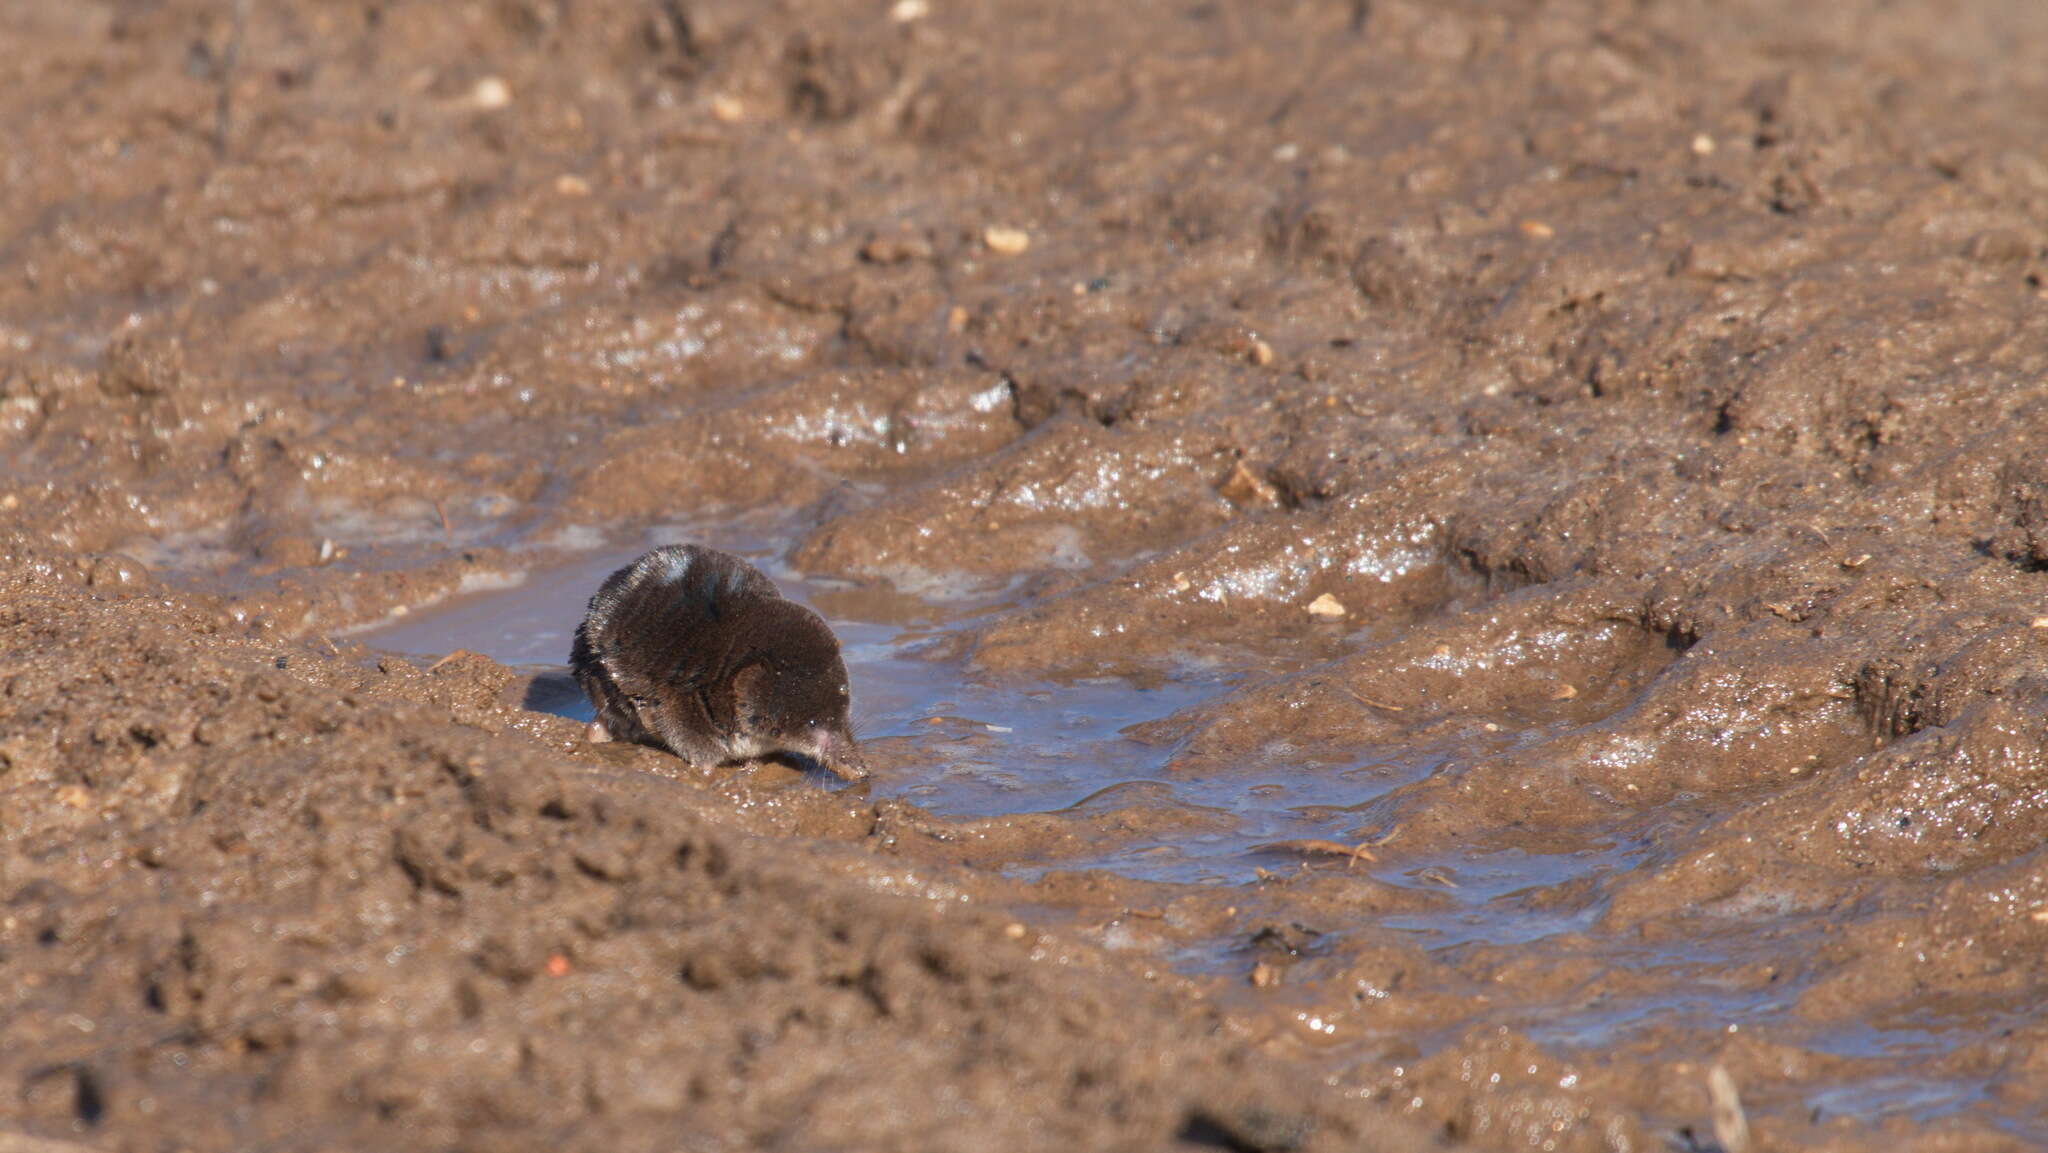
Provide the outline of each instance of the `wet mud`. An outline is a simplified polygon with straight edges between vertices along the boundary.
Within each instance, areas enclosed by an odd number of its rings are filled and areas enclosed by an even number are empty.
[[[108,1149],[957,1148],[2024,1149],[2048,1140],[2048,465],[2048,76],[2038,4],[1235,3],[172,3],[16,5],[1,11],[0,540],[0,1137]],[[840,631],[872,779],[854,785],[777,762],[698,770],[648,748],[588,745],[564,660],[583,598],[623,559],[679,539],[741,550]]]

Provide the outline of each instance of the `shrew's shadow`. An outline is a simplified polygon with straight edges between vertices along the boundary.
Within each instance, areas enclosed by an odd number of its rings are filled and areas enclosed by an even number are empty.
[[[535,670],[522,695],[521,706],[529,710],[558,716],[586,724],[595,718],[595,710],[572,675],[566,667],[544,667]]]

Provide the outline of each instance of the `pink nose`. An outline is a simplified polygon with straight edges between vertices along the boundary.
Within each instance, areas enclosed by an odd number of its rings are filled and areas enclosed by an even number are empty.
[[[865,762],[857,747],[851,740],[824,727],[812,729],[811,735],[818,759],[829,770],[845,779],[856,780],[869,776]]]

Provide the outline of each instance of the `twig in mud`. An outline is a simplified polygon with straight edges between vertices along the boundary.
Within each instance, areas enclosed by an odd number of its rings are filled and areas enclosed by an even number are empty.
[[[443,530],[444,536],[452,542],[452,527],[442,501],[437,498],[431,502],[436,512]]]
[[[1462,888],[1451,876],[1448,871],[1438,866],[1429,866],[1414,873],[1417,879],[1452,889]]]
[[[1356,700],[1363,704],[1375,708],[1393,712],[1404,712],[1406,707],[1378,701],[1367,697],[1346,687],[1345,691]]]
[[[443,656],[427,668],[426,672],[431,673],[435,672],[444,666],[463,658],[475,656],[474,652],[464,649],[458,649]]]
[[[1378,860],[1365,843],[1350,845],[1326,839],[1291,839],[1260,844],[1252,847],[1253,852],[1285,852],[1302,854],[1306,856],[1326,855],[1348,857],[1347,869],[1361,860],[1374,861]]]
[[[320,638],[323,643],[332,656],[340,657],[341,651],[328,634],[322,634]]]
[[[1711,1121],[1716,1140],[1725,1153],[1749,1153],[1752,1147],[1746,1115],[1733,1079],[1724,1066],[1716,1064],[1708,1073],[1707,1085],[1711,1106]]]
[[[226,157],[232,122],[232,97],[235,74],[248,21],[249,0],[233,0],[231,11],[231,31],[229,40],[224,48],[219,66],[219,83],[216,96],[213,146],[216,158]]]

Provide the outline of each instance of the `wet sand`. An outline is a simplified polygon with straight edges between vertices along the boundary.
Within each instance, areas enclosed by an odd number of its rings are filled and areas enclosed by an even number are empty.
[[[2048,12],[2029,2],[1234,4],[218,3],[12,5],[0,28],[0,445],[0,1130],[114,1149],[914,1147],[1701,1149],[1742,1144],[1707,1087],[1734,1085],[1754,1148],[2020,1149],[2048,1140],[2042,997],[2048,974],[2048,163]],[[854,787],[772,763],[697,770],[650,750],[588,745],[559,669],[580,603],[605,572],[649,544],[689,538],[745,550],[841,630],[874,779]]]

